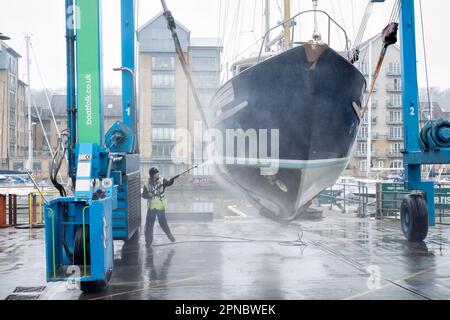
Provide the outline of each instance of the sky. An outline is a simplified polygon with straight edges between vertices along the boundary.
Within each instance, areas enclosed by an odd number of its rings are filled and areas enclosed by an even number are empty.
[[[65,87],[66,80],[65,67],[65,29],[64,0],[0,0],[0,31],[12,38],[7,43],[23,56],[20,65],[20,77],[26,80],[26,51],[25,36],[29,33],[32,37],[32,57],[31,86],[36,89],[55,89]],[[221,37],[224,41],[224,68],[236,58],[242,58],[259,50],[259,46],[253,45],[263,35],[262,0],[165,0],[176,19],[191,31],[191,37]],[[450,41],[446,33],[450,28],[450,20],[448,16],[450,9],[450,0],[422,0],[424,26],[430,85],[442,89],[450,88]],[[103,48],[104,86],[120,86],[121,75],[111,70],[121,64],[120,43],[120,0],[102,0],[103,14]],[[345,28],[350,39],[354,39],[367,4],[367,0],[319,0],[319,9],[326,11]],[[379,33],[387,23],[393,6],[393,0],[386,0],[385,4],[375,4],[364,39]],[[138,23],[140,27],[161,11],[160,0],[138,0],[139,4]],[[419,0],[415,0],[417,30],[419,85],[425,87],[424,59],[420,21]],[[271,0],[271,24],[281,21],[282,0]],[[312,9],[312,0],[292,0],[292,13]],[[307,19],[301,27],[308,38],[310,34],[306,24],[311,27],[313,21]],[[319,19],[319,29],[326,29],[326,25]]]

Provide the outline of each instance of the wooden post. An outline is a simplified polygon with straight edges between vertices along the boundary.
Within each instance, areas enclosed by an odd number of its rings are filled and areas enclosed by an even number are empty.
[[[14,195],[13,198],[13,221],[10,223],[14,226],[17,226],[17,195]]]
[[[2,227],[6,225],[6,196],[2,195],[0,195],[0,227]]]
[[[13,220],[13,206],[12,208],[13,201],[13,196],[11,194],[7,197],[9,198],[8,204],[9,220],[9,225],[11,225]]]

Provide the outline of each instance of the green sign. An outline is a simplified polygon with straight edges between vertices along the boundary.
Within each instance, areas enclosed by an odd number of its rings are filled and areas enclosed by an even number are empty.
[[[77,74],[78,140],[79,143],[96,143],[101,146],[103,137],[102,126],[101,79],[101,53],[100,30],[100,7],[99,0],[76,0],[78,17],[77,18],[76,46],[77,54]]]
[[[381,192],[382,209],[387,210],[393,210],[400,209],[401,202],[404,198],[410,192],[405,189],[403,184],[383,183],[381,186]],[[450,209],[450,186],[443,186],[435,184],[435,203],[437,209]]]

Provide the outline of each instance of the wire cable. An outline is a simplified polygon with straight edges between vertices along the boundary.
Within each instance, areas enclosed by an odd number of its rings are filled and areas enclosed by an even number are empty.
[[[429,121],[432,122],[433,120],[433,114],[431,98],[430,87],[429,82],[428,61],[427,56],[426,43],[424,27],[423,13],[422,6],[422,0],[419,0],[420,15],[421,23],[422,34],[423,50],[424,56],[425,72],[426,78],[427,94],[428,98],[429,116]]]

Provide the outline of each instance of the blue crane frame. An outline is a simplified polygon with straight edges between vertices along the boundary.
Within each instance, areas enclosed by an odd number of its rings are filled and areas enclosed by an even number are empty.
[[[416,39],[415,22],[415,9],[413,0],[401,0],[401,15],[400,28],[401,32],[402,74],[402,82],[404,87],[403,96],[403,108],[405,145],[403,154],[405,169],[405,186],[407,190],[419,190],[425,192],[426,199],[428,210],[428,220],[429,226],[435,226],[434,183],[429,181],[422,181],[421,174],[421,165],[426,164],[445,164],[450,163],[450,148],[441,148],[438,150],[422,150],[420,144],[419,127],[420,115],[418,90],[417,67]]]

